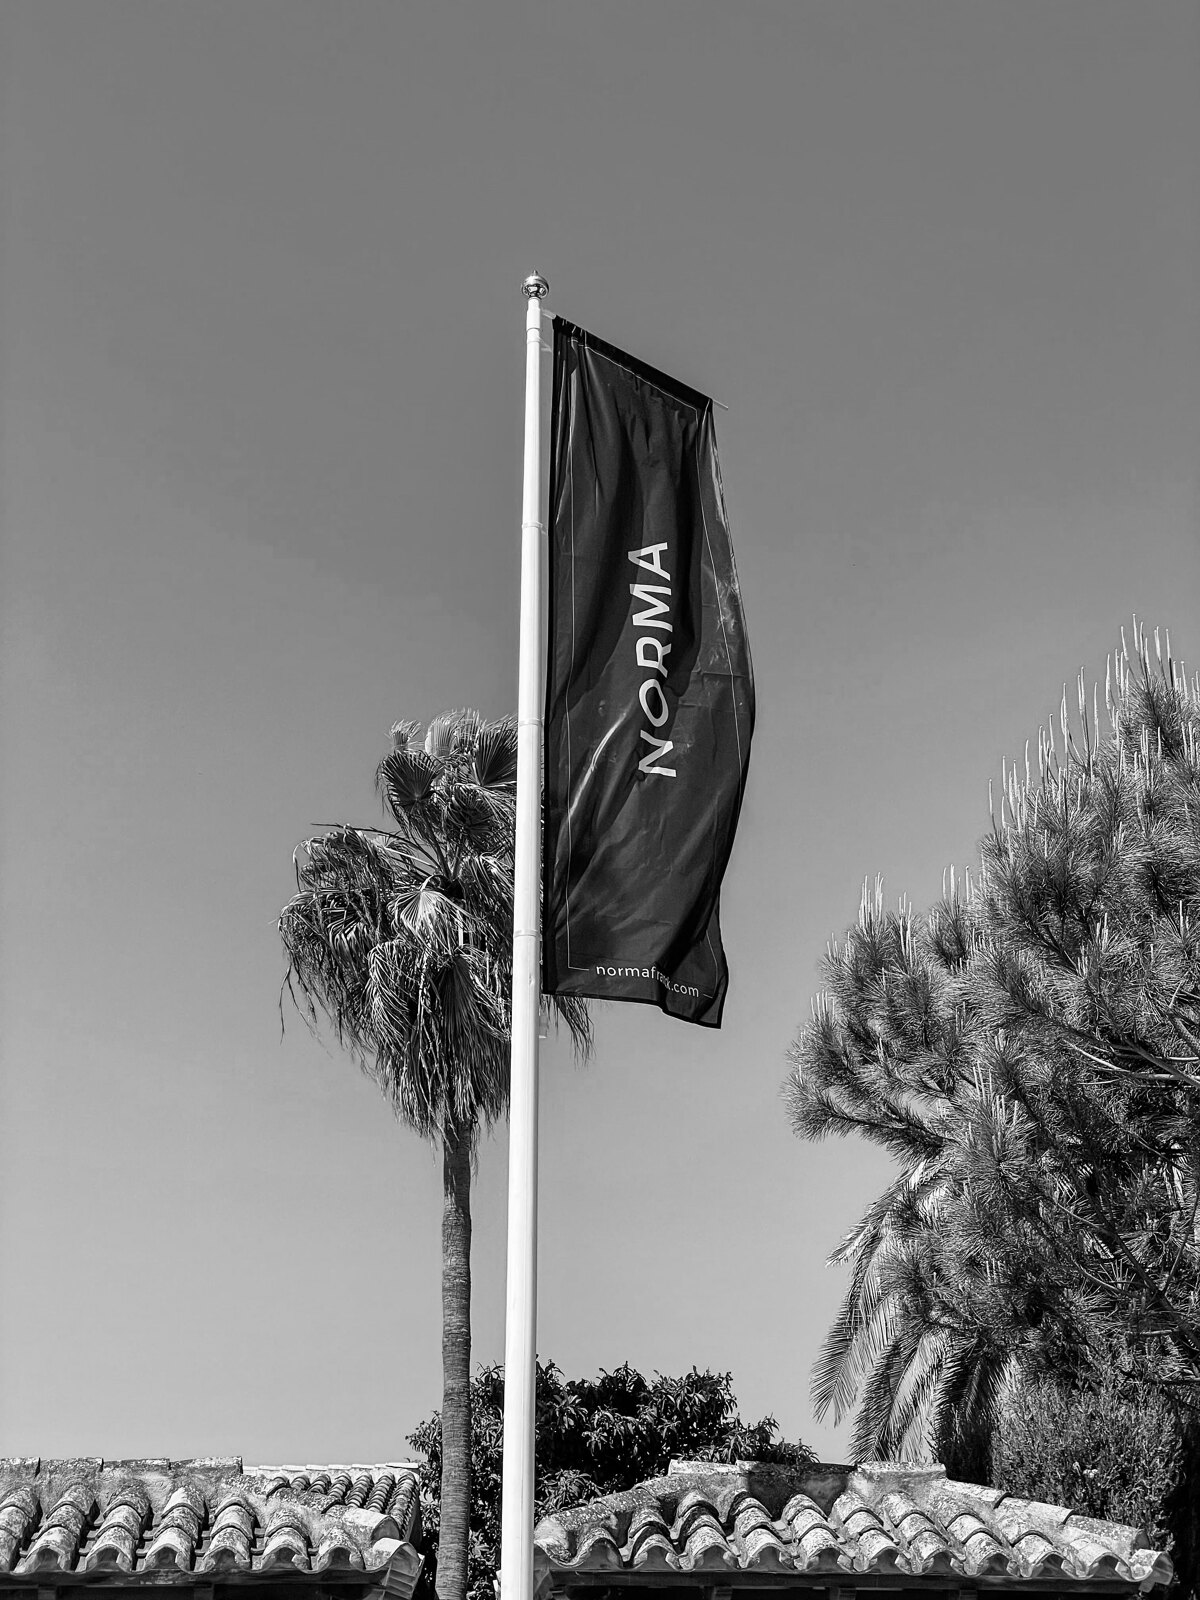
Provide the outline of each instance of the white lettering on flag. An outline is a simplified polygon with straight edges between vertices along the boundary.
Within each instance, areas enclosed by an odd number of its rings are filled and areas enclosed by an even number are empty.
[[[664,551],[668,548],[666,541],[628,552],[628,558],[637,565],[654,572],[670,583],[670,575],[663,567],[658,553]]]
[[[646,669],[656,671],[666,678],[667,670],[664,657],[671,651],[672,645],[652,635],[640,635],[636,642],[636,656],[638,665]],[[646,659],[653,653],[656,659]]]
[[[656,774],[672,778],[676,777],[676,769],[650,764],[669,754],[674,747],[671,741],[658,739],[642,730],[638,736],[653,748],[639,761],[639,771]]]
[[[627,551],[628,560],[666,581],[661,584],[630,584],[630,595],[647,609],[633,614],[632,620],[635,627],[673,632],[673,623],[667,619],[672,590],[670,575],[663,563],[663,554],[668,548],[666,541]],[[663,689],[656,678],[651,677],[641,683],[638,693],[641,709],[653,728],[662,728],[670,718],[670,707]],[[668,677],[665,658],[672,646],[654,635],[639,634],[636,639],[635,651],[638,667]],[[659,764],[662,758],[671,752],[674,744],[642,730],[638,736],[652,748],[638,763],[639,773],[675,778],[677,769]]]
[[[668,586],[633,584],[628,587],[633,598],[650,609],[633,615],[634,626],[652,627],[672,631],[674,626],[668,621],[659,620],[669,609],[667,602],[652,597],[656,595],[665,595],[670,599],[671,591]]]
[[[639,701],[646,716],[652,725],[656,728],[662,727],[669,717],[669,707],[662,689],[656,679],[648,679],[641,684],[639,691]],[[654,700],[653,709],[650,702]]]

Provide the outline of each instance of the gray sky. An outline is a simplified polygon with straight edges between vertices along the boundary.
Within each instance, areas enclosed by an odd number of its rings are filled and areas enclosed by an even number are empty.
[[[291,889],[291,847],[320,823],[377,819],[371,777],[392,720],[467,704],[495,716],[514,705],[524,274],[549,276],[552,308],[725,402],[717,427],[757,676],[759,729],[722,918],[733,979],[722,1032],[710,1034],[632,1006],[602,1011],[590,1068],[551,1046],[543,1075],[540,1348],[573,1376],[629,1360],[643,1369],[731,1368],[742,1405],[837,1457],[845,1435],[812,1421],[807,1374],[841,1287],[821,1263],[887,1171],[869,1150],[795,1142],[778,1102],[786,1048],[816,989],[824,943],[853,920],[864,874],[926,905],[987,824],[987,779],[1035,733],[1080,665],[1098,673],[1130,613],[1170,626],[1177,655],[1200,665],[1200,5],[1077,0],[414,5],[368,0],[8,0],[0,9],[0,457],[3,815],[0,1450],[36,1454],[237,1453],[256,1461],[392,1459],[439,1396],[439,1167],[350,1066],[291,1016],[280,1040],[277,912]],[[476,1198],[475,1354],[502,1354],[505,1139],[482,1147]]]

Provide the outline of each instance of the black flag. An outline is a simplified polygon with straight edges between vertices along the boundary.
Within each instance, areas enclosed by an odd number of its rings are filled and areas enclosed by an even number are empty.
[[[718,921],[719,894],[743,796],[754,713],[751,665],[717,459],[711,400],[559,318],[555,318],[551,485],[549,640],[546,715],[543,985],[545,992],[645,1002],[691,1022],[719,1027],[728,980]]]

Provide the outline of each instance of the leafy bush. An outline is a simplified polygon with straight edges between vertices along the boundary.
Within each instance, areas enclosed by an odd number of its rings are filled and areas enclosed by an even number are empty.
[[[1169,1549],[1173,1543],[1169,1512],[1172,1496],[1183,1484],[1187,1470],[1187,1443],[1177,1410],[1161,1392],[1120,1376],[1111,1366],[1101,1372],[1094,1386],[1064,1388],[1046,1377],[1017,1383],[1006,1399],[993,1443],[993,1480],[998,1486],[1029,1498],[1071,1507],[1075,1512],[1142,1528],[1157,1548]]]
[[[694,1369],[678,1378],[659,1374],[648,1380],[627,1363],[594,1379],[566,1380],[554,1362],[537,1363],[535,1518],[664,1475],[672,1458],[730,1461],[744,1459],[801,1464],[814,1459],[805,1446],[776,1440],[776,1420],[769,1415],[750,1425],[741,1421],[729,1375]],[[504,1372],[500,1364],[482,1368],[472,1384],[472,1504],[467,1600],[491,1600],[500,1549]],[[441,1417],[437,1410],[409,1436],[409,1442],[428,1457],[422,1476],[423,1517],[427,1546],[435,1547],[439,1523]]]

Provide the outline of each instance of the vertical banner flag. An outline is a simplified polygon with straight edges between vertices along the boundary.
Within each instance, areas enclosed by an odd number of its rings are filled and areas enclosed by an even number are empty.
[[[719,895],[744,791],[754,712],[752,670],[721,485],[711,400],[556,316],[554,334],[545,785],[543,991],[645,1003],[697,1024],[719,1027],[728,980],[718,921]]]

